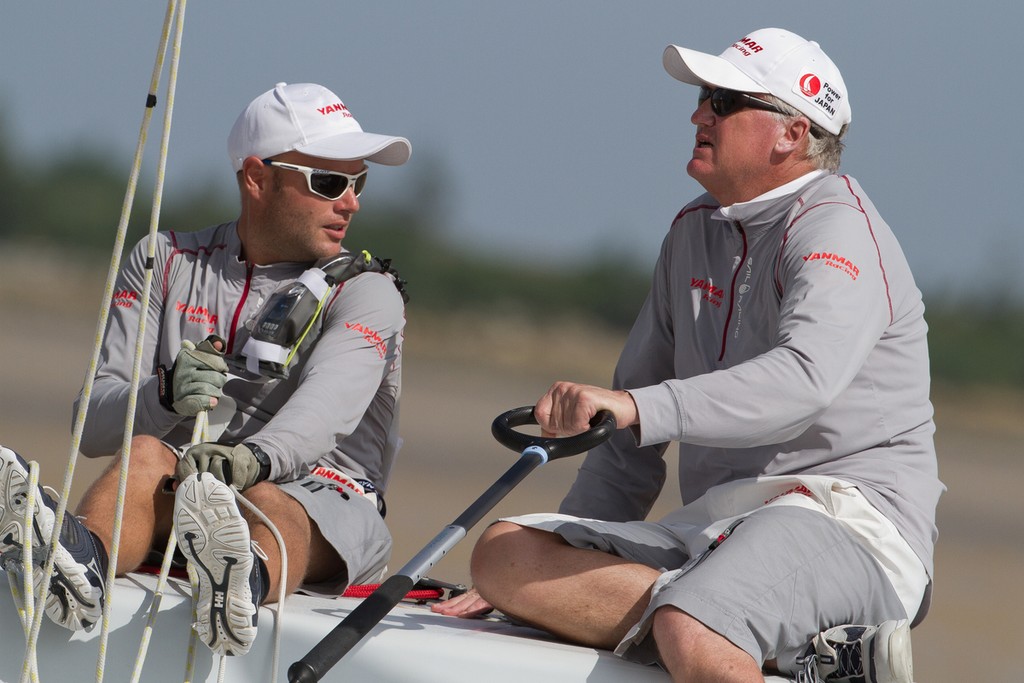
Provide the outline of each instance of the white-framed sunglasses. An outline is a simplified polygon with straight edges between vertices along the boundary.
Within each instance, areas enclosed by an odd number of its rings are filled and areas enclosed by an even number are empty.
[[[340,172],[314,168],[267,159],[263,159],[262,164],[302,173],[305,177],[309,190],[314,194],[329,200],[338,200],[351,186],[356,197],[360,195],[365,185],[368,169],[364,169],[355,175]]]

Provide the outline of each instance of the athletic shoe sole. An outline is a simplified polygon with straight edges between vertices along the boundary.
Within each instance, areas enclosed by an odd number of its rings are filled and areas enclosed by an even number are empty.
[[[200,638],[215,652],[228,655],[239,655],[247,653],[256,637],[256,609],[249,584],[253,561],[248,525],[239,512],[232,490],[207,472],[187,477],[177,488],[174,517],[178,547],[188,560],[187,569],[193,586],[197,620],[194,626]]]
[[[65,515],[65,539],[57,546],[53,574],[46,603],[46,613],[56,623],[71,630],[90,630],[102,616],[104,590],[102,584],[104,578],[97,561],[92,540],[84,526]],[[27,464],[13,451],[0,445],[0,560],[5,571],[21,574],[23,556],[24,522],[29,489]],[[32,542],[33,550],[33,579],[35,587],[42,585],[44,561],[52,535],[55,518],[54,512],[46,503],[53,503],[38,489],[34,501]],[[74,558],[75,551],[84,557],[89,556],[89,564],[83,564]]]

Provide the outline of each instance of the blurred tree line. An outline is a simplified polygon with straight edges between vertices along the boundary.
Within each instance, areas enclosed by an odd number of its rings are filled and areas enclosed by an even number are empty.
[[[409,286],[412,307],[429,314],[464,310],[495,314],[518,314],[541,320],[571,316],[622,330],[632,323],[649,286],[650,269],[610,252],[598,255],[585,262],[536,264],[499,253],[474,251],[454,245],[443,233],[439,205],[428,198],[436,183],[425,177],[413,198],[397,202],[376,202],[362,211],[345,246],[390,259]],[[16,159],[0,124],[0,243],[15,242],[59,249],[81,261],[91,259],[102,269],[110,255],[128,176],[98,152],[80,148],[53,160]],[[969,303],[936,303],[949,298],[927,295],[932,369],[936,380],[951,385],[992,384],[1024,388],[1024,311],[1019,302]],[[195,229],[237,217],[237,197],[224,195],[211,184],[188,196],[163,196],[160,221],[161,229]],[[152,189],[142,182],[135,197],[127,242],[128,247],[149,231]]]

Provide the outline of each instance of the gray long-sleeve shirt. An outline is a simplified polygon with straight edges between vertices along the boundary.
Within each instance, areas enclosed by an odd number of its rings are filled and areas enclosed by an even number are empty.
[[[647,299],[630,334],[616,368],[614,387],[631,391],[639,411],[640,429],[619,431],[609,442],[590,452],[561,508],[562,513],[613,520],[644,519],[667,478],[663,456],[670,441],[679,441],[679,479],[684,505],[717,484],[760,475],[815,474],[834,476],[858,485],[867,499],[896,525],[932,575],[936,506],[943,487],[936,473],[924,305],[898,241],[853,178],[815,172],[754,200],[724,208],[705,194],[681,210],[664,242]]]
[[[229,379],[219,408],[211,413],[211,422],[221,418],[227,425],[218,440],[224,443],[252,442],[262,447],[271,458],[271,480],[290,481],[317,464],[343,470],[352,476],[367,479],[384,491],[400,442],[397,434],[404,304],[390,276],[366,272],[343,283],[331,294],[320,322],[318,337],[303,344],[287,378],[258,383]],[[241,350],[249,336],[246,325],[281,284],[292,282],[312,264],[287,262],[260,267],[243,261],[235,221],[193,232],[161,232],[157,236],[150,301],[143,347],[142,376],[134,420],[134,434],[151,434],[177,446],[190,443],[194,420],[165,409],[159,401],[155,369],[161,364],[171,367],[184,339],[197,343],[213,333],[226,339],[228,356]],[[81,445],[81,452],[89,457],[113,454],[122,444],[149,238],[136,245],[119,274]]]

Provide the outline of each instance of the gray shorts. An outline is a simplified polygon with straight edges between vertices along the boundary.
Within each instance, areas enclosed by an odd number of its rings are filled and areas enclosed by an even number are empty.
[[[796,673],[796,658],[802,655],[813,637],[827,628],[847,623],[874,624],[907,616],[899,598],[878,562],[841,525],[827,515],[796,506],[768,506],[753,511],[713,550],[691,557],[668,529],[652,522],[610,522],[571,518],[532,521],[530,516],[507,519],[515,523],[556,533],[575,547],[602,550],[665,572],[656,583],[646,613],[615,651],[625,658],[647,664],[660,661],[651,629],[654,610],[669,605],[684,611],[750,654],[760,664],[775,658],[782,673]]]
[[[301,584],[301,590],[312,594],[339,595],[349,584],[378,583],[386,571],[392,548],[392,538],[383,518],[374,503],[327,478],[311,475],[294,481],[278,484],[279,488],[302,505],[310,519],[315,523],[326,540],[335,550],[346,565],[346,571],[329,580],[315,584]]]

